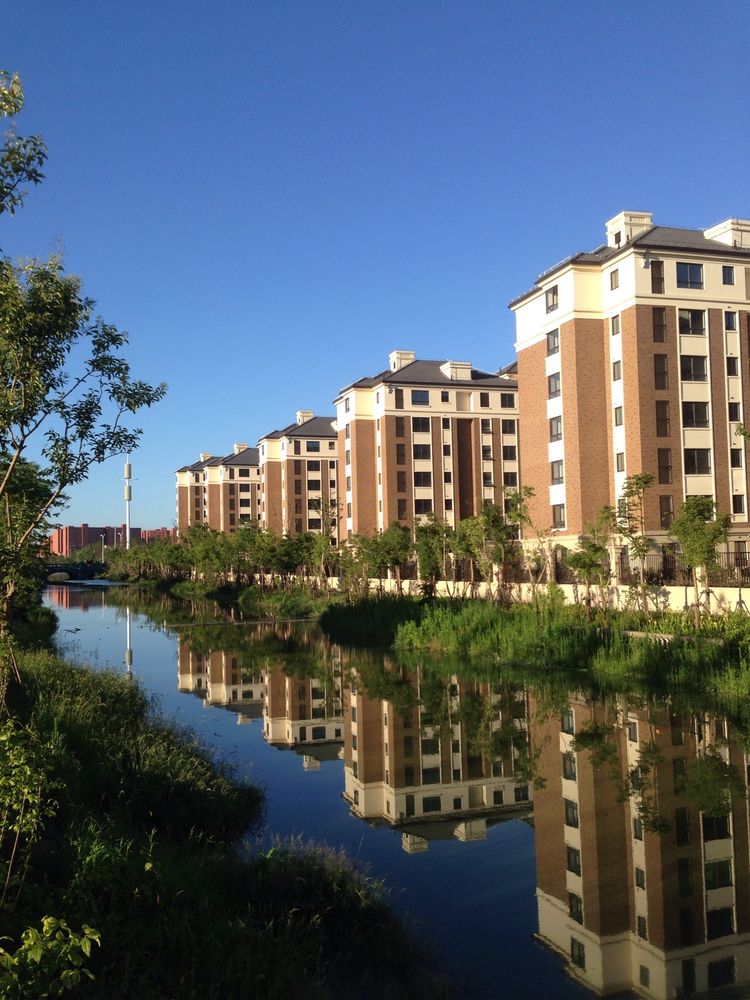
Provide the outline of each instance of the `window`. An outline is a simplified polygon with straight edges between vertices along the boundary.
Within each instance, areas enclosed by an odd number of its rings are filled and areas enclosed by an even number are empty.
[[[732,513],[736,515],[740,514],[744,514],[745,509],[744,496],[740,494],[732,494]]]
[[[429,488],[432,484],[432,477],[431,472],[414,472],[414,486],[418,488]]]
[[[670,424],[669,401],[656,401],[655,407],[656,409],[656,437],[669,437],[671,429]]]
[[[423,798],[422,807],[424,813],[434,812],[438,812],[442,811],[441,796],[427,796]]]
[[[660,483],[672,483],[672,448],[657,448],[656,453],[657,478]]]
[[[488,408],[490,405],[490,396],[489,392],[480,392],[479,396],[480,398],[480,407],[484,408]]]
[[[548,313],[557,309],[558,307],[558,286],[556,285],[546,290],[545,295],[546,312]]]
[[[450,429],[450,418],[444,417],[442,419],[442,427],[445,431]]]
[[[697,335],[704,336],[706,331],[705,328],[705,314],[702,310],[686,309],[678,309],[678,330],[681,335]]]
[[[568,893],[569,907],[569,916],[574,920],[580,924],[583,924],[583,905],[582,898],[576,894],[572,893]]]
[[[705,868],[705,890],[716,889],[733,885],[731,860],[725,859],[706,863]]]
[[[425,406],[429,405],[429,390],[421,390],[411,389],[411,404],[414,406]]]
[[[321,487],[321,479],[307,479],[307,490],[310,492],[315,492],[320,491]]]
[[[561,392],[561,376],[559,372],[548,376],[548,398],[555,398],[560,396]]]
[[[699,356],[681,355],[680,360],[681,377],[683,381],[707,381],[707,375],[706,356]]]
[[[581,874],[581,855],[579,850],[566,844],[567,850],[567,859],[566,864],[567,870],[579,875]]]
[[[398,438],[403,438],[405,435],[405,418],[402,416],[397,416],[395,419],[395,436]]]
[[[431,499],[417,499],[415,502],[415,514],[420,515],[424,515],[432,513],[433,507]]]
[[[716,989],[723,986],[729,985],[735,982],[735,958],[731,956],[727,958],[714,961],[708,963],[707,974],[707,984],[709,989]]]
[[[643,939],[647,939],[647,924],[646,917],[638,914],[636,922],[636,928],[638,936]]]
[[[704,402],[682,402],[682,408],[683,426],[695,428],[695,427],[706,428],[709,426],[709,418],[708,403]]]
[[[453,508],[453,502],[452,498],[446,498],[444,501],[444,507],[446,511],[451,511]]]
[[[513,419],[503,419],[501,422],[501,430],[502,434],[515,436],[516,432],[516,421]]]
[[[345,428],[345,439],[348,440],[350,439],[350,424],[347,424]]]
[[[492,472],[486,472],[488,471],[482,473],[483,479],[483,487],[492,487],[493,485]]]
[[[579,828],[579,819],[578,804],[572,800],[564,799],[564,803],[565,825],[575,828]]]
[[[401,443],[396,443],[396,465],[404,465],[406,461],[405,452],[405,445]]]
[[[740,408],[740,404],[737,402],[730,402],[728,405],[728,417],[729,421],[741,421]]]
[[[706,911],[706,935],[708,940],[729,935],[734,933],[733,907],[724,907]]]
[[[509,488],[517,488],[518,484],[518,472],[503,472],[503,483],[504,487]]]
[[[398,520],[405,520],[407,516],[407,501],[404,499],[397,499],[397,516]]]
[[[656,390],[665,390],[669,388],[668,373],[668,362],[667,355],[663,354],[654,354],[654,386]]]
[[[703,265],[695,263],[677,262],[676,267],[677,288],[698,289],[703,289]]]
[[[430,429],[430,417],[412,417],[412,433],[429,433]]]
[[[724,322],[725,330],[730,331],[736,331],[737,327],[736,321],[737,319],[737,313],[733,311],[725,311],[724,316]]]
[[[571,937],[570,949],[572,964],[582,969],[585,969],[585,947],[582,943]]]
[[[693,891],[692,862],[689,857],[678,858],[678,893],[681,898],[689,897]]]
[[[556,529],[561,529],[565,528],[566,519],[565,516],[565,505],[563,504],[552,505],[552,526]]]
[[[561,731],[568,735],[575,735],[574,714],[572,709],[569,708],[564,710],[561,716]]]
[[[735,281],[734,274],[734,266],[724,265],[722,267],[722,283],[725,285],[734,285]]]
[[[726,368],[727,376],[739,376],[738,363],[738,358],[733,356],[727,356],[726,361]]]
[[[633,838],[638,841],[643,841],[643,824],[641,816],[635,816],[632,823],[633,829]]]
[[[491,434],[491,420],[488,418],[482,418],[480,422],[481,434]],[[502,422],[505,423],[505,421]],[[513,421],[510,422],[513,423]]]
[[[653,294],[664,294],[664,266],[662,261],[658,260],[653,260],[650,265],[651,275],[651,290]]]
[[[517,461],[517,447],[514,445],[502,445],[502,455],[503,461]]]
[[[610,289],[613,290],[617,289],[619,286],[619,269],[615,268],[610,273]]]
[[[563,460],[557,460],[550,463],[551,479],[551,484],[559,484],[563,482]]]
[[[635,867],[635,884],[638,888],[645,889],[645,871],[639,867]]]
[[[514,802],[523,802],[529,800],[529,789],[528,785],[519,785],[514,788]]]
[[[629,742],[638,743],[638,725],[636,720],[628,720],[626,725],[627,733],[627,738]]]
[[[575,754],[570,753],[564,753],[562,756],[562,765],[563,777],[568,780],[576,781],[577,775]]]
[[[328,450],[330,451],[334,451],[336,450],[337,442],[335,441],[329,441],[328,444]]]
[[[320,530],[321,526],[321,518],[308,518],[308,528],[311,530]]]
[[[618,360],[612,363],[612,381],[619,381],[622,377],[622,362]]]
[[[616,472],[625,472],[625,454],[622,452],[618,452],[615,457],[616,463]]]
[[[425,768],[422,769],[422,784],[429,784],[440,783],[441,777],[440,768],[438,765],[437,767]]]
[[[730,451],[730,462],[731,468],[742,468],[742,464],[743,452],[741,448],[732,448]]]
[[[500,400],[501,408],[514,408],[516,404],[516,397],[514,393],[501,393]]]
[[[448,457],[451,455],[451,445],[446,443],[447,444],[443,444],[443,456]]]
[[[711,473],[711,454],[710,449],[703,449],[693,448],[684,450],[684,467],[686,475],[707,475]]]
[[[441,393],[441,402],[446,403],[450,402],[450,395],[448,391],[446,390],[442,390]]]
[[[619,314],[612,317],[610,322],[611,328],[611,335],[614,336],[619,335],[621,331],[620,316]]]
[[[562,418],[558,416],[550,419],[549,422],[549,427],[550,433],[549,438],[550,442],[558,441],[562,439]]]
[[[492,445],[482,445],[482,461],[492,461]]]
[[[346,397],[344,401],[344,409],[346,413],[350,412],[350,398]]]
[[[397,492],[402,493],[406,492],[406,475],[405,471],[397,471]]]
[[[614,408],[614,426],[623,426],[623,406],[618,406]]]
[[[402,388],[396,388],[394,395],[394,405],[395,409],[404,409],[404,396]]]
[[[679,807],[675,809],[674,818],[675,839],[677,846],[687,846],[690,842],[690,819],[687,807]]]
[[[452,484],[452,474],[450,470],[445,470],[443,476],[443,480],[445,484]]]
[[[311,453],[316,453],[320,452],[320,441],[306,441],[306,452]]]
[[[548,356],[558,353],[560,348],[559,339],[559,329],[555,329],[546,333],[547,353]]]
[[[672,524],[674,517],[674,503],[672,495],[662,495],[659,497],[660,519],[660,526],[664,529],[668,529]]]
[[[648,987],[650,986],[650,973],[648,967],[641,965],[639,967],[639,981],[641,986]]]
[[[652,307],[652,314],[653,342],[662,343],[666,342],[667,337],[666,320],[666,307]]]
[[[428,444],[413,444],[413,458],[416,460],[429,460],[431,456],[431,446]]]
[[[347,517],[352,517],[352,506],[351,502],[348,502],[346,506],[346,513]]]
[[[301,495],[302,491],[302,484],[301,479],[294,479],[294,495]]]

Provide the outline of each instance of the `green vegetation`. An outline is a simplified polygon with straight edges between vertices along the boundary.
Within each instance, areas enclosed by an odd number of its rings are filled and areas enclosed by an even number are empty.
[[[419,622],[425,611],[426,603],[418,599],[396,596],[382,595],[365,597],[347,603],[331,604],[321,614],[319,623],[324,632],[335,642],[352,645],[391,645],[396,637],[397,631],[404,623]]]
[[[189,734],[161,721],[139,686],[119,677],[66,666],[45,652],[19,654],[22,685],[12,693],[12,718],[0,729],[0,872],[5,888],[0,905],[6,939],[0,957],[0,985],[4,996],[34,996],[70,988],[80,997],[287,997],[304,981],[306,997],[367,994],[382,975],[383,995],[433,996],[441,993],[415,960],[414,946],[384,902],[382,889],[360,874],[340,854],[293,845],[279,846],[264,854],[237,852],[238,839],[260,819],[262,802],[258,791],[241,783]]]

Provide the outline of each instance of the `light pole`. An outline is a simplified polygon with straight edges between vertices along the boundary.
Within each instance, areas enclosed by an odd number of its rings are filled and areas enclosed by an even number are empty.
[[[105,538],[106,536],[103,532],[100,536],[101,540],[101,560],[103,564],[105,560]]]

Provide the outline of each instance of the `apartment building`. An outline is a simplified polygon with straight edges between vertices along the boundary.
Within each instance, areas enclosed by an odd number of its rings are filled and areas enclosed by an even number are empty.
[[[265,693],[265,677],[257,668],[250,669],[243,667],[240,653],[230,650],[209,650],[201,652],[194,650],[189,639],[179,637],[178,642],[178,690],[194,694],[202,700],[206,706],[221,706],[235,713],[238,724],[246,724],[262,716]]]
[[[536,489],[530,510],[535,524],[573,545],[604,505],[617,506],[626,477],[639,473],[652,473],[655,484],[646,497],[646,532],[660,542],[668,542],[671,518],[688,495],[710,496],[731,518],[736,551],[743,551],[748,530],[747,447],[736,431],[750,399],[750,360],[748,353],[750,290],[750,220],[728,220],[703,231],[655,225],[650,212],[624,211],[606,223],[606,242],[592,251],[576,253],[539,275],[533,287],[509,304],[515,314],[520,402],[520,440],[524,483]]]
[[[601,996],[634,990],[642,996],[663,1000],[750,982],[750,866],[748,860],[748,817],[746,801],[737,801],[727,815],[713,816],[701,811],[687,789],[696,766],[714,753],[735,766],[744,786],[747,779],[747,755],[737,746],[724,718],[713,716],[678,717],[666,709],[637,709],[573,697],[561,715],[551,720],[546,709],[538,725],[531,709],[535,745],[541,748],[538,767],[545,780],[534,796],[534,821],[537,843],[537,898],[540,940],[565,957],[569,972]],[[598,726],[610,749],[605,762],[593,760],[591,749],[576,751],[575,735]],[[623,800],[620,789],[629,775],[630,794]]]
[[[333,545],[337,542],[338,478],[338,437],[334,427],[334,418],[329,416],[315,416],[312,411],[301,410],[296,413],[295,423],[262,437],[258,443],[261,492],[260,522],[262,529],[285,535],[326,530],[323,521],[329,522]]]
[[[201,453],[199,461],[176,471],[176,504],[178,533],[192,526],[203,524],[216,531],[233,533],[241,523],[260,520],[260,475],[258,450],[242,443],[236,443],[231,454],[217,458],[208,453]]]
[[[507,813],[530,812],[530,786],[520,763],[528,747],[525,692],[507,686],[495,691],[491,684],[461,681],[457,676],[435,679],[418,668],[407,678],[412,693],[401,687],[399,703],[371,697],[355,668],[351,671],[352,683],[344,689],[344,731],[345,797],[353,814],[369,822],[387,823],[402,828],[402,845],[409,854],[426,850],[434,836],[444,837],[447,827],[454,838],[465,841],[485,839],[488,825],[499,822]]]
[[[479,514],[485,502],[502,504],[504,489],[518,486],[518,385],[513,364],[496,375],[473,368],[470,362],[417,360],[413,351],[395,350],[389,356],[389,367],[375,376],[362,378],[343,388],[335,400],[341,462],[338,492],[342,500],[340,535],[343,539],[354,534],[373,535],[396,521],[411,527],[421,516],[432,514],[454,527],[462,519]]]

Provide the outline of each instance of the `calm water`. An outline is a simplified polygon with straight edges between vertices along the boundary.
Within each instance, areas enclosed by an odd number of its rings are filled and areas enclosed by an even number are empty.
[[[387,656],[340,650],[309,626],[256,627],[239,624],[176,626],[170,610],[149,618],[110,604],[106,588],[50,587],[46,601],[58,613],[60,650],[72,659],[125,673],[130,660],[133,676],[158,698],[165,715],[189,726],[267,794],[264,842],[275,836],[301,838],[340,847],[389,887],[392,905],[415,925],[420,937],[459,985],[456,996],[591,998],[584,984],[629,996],[674,997],[676,990],[750,982],[750,870],[747,803],[707,828],[698,811],[684,805],[679,776],[714,745],[746,780],[746,757],[734,747],[725,719],[683,719],[667,709],[623,709],[622,703],[595,704],[572,695],[555,707],[525,688],[398,664]],[[623,802],[617,779],[638,763],[638,746],[644,740],[660,746],[660,760],[642,781],[638,796],[674,822],[666,835],[639,828],[636,795]],[[591,723],[608,724],[614,755],[606,766],[594,767],[587,752],[571,753],[569,732]]]

